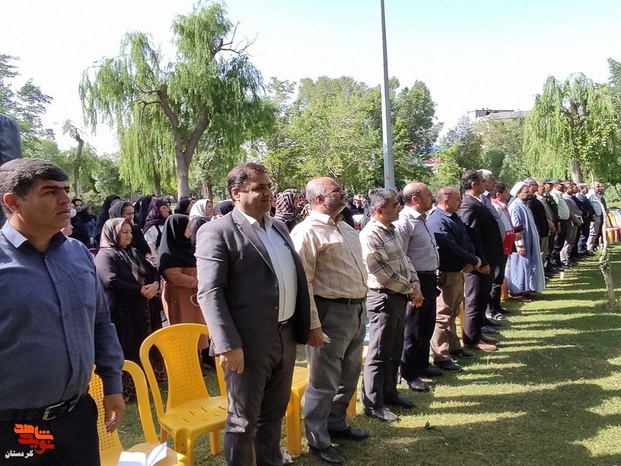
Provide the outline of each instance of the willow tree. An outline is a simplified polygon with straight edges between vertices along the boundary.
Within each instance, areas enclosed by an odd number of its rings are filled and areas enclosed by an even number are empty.
[[[83,73],[80,91],[86,123],[94,129],[98,123],[105,122],[116,127],[119,139],[122,175],[145,189],[145,174],[163,175],[171,165],[175,165],[179,196],[189,195],[188,173],[190,164],[204,134],[208,133],[211,140],[216,140],[220,149],[238,147],[246,134],[244,124],[254,119],[256,111],[263,116],[261,102],[262,76],[248,59],[247,48],[251,43],[247,41],[237,43],[235,37],[236,28],[229,20],[223,5],[215,3],[208,6],[199,4],[190,15],[177,17],[172,27],[176,58],[175,62],[167,62],[160,51],[155,48],[147,34],[136,32],[128,33],[122,41],[119,57],[105,59]]]
[[[615,145],[616,137],[615,112],[610,98],[596,85],[582,73],[571,74],[563,83],[550,75],[546,81],[542,93],[536,96],[534,108],[525,121],[524,136],[524,146],[527,157],[527,163],[532,172],[560,176],[570,173],[575,182],[583,182],[585,171],[592,177],[603,175],[612,162],[616,164],[616,152]]]

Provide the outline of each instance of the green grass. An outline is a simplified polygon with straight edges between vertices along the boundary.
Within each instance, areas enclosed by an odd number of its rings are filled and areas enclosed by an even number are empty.
[[[361,415],[360,404],[357,416],[350,421],[353,426],[371,431],[371,438],[363,442],[344,442],[336,444],[350,465],[621,465],[621,314],[604,312],[605,291],[602,276],[593,258],[566,271],[563,278],[553,279],[544,293],[531,303],[504,303],[512,312],[509,323],[503,326],[499,351],[491,354],[477,353],[476,358],[462,360],[465,370],[458,374],[447,374],[437,379],[436,391],[420,394],[402,387],[401,394],[417,403],[413,411],[395,409],[402,419],[396,424],[384,424]],[[130,444],[137,441],[137,413],[130,403],[121,435]],[[197,444],[196,465],[224,465],[223,458],[209,455],[207,436]],[[611,263],[615,282],[621,279],[621,247],[611,248]],[[306,452],[294,462],[299,465],[319,465],[319,461]],[[206,379],[213,386],[213,374],[208,373]],[[299,351],[301,364],[304,352]]]

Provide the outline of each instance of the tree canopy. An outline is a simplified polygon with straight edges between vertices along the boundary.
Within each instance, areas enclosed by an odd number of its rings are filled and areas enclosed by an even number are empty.
[[[616,116],[612,101],[605,92],[582,73],[571,74],[565,81],[561,81],[550,75],[544,85],[542,93],[536,96],[535,103],[532,111],[526,119],[524,133],[524,146],[529,168],[548,175],[564,177],[570,174],[575,182],[583,182],[585,171],[592,179],[604,175],[610,164],[618,164],[618,153],[615,146],[617,138]]]
[[[262,76],[250,61],[247,52],[249,42],[237,43],[235,37],[236,28],[227,17],[225,7],[217,2],[207,6],[199,3],[191,14],[177,17],[172,27],[176,56],[174,61],[167,61],[145,33],[131,32],[123,38],[119,57],[105,59],[84,72],[80,88],[86,122],[94,128],[102,121],[116,127],[120,142],[121,175],[135,186],[148,191],[175,167],[179,196],[189,195],[189,166],[205,134],[208,139],[208,147],[216,153],[238,150],[257,120],[269,121],[262,127],[269,127],[270,114],[266,110],[262,100]]]

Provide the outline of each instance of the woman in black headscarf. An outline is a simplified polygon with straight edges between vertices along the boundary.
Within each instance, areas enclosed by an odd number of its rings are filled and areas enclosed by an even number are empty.
[[[195,202],[196,201],[192,199],[187,197],[182,197],[178,202],[174,210],[175,215],[176,214],[182,214],[189,215],[191,209]]]
[[[214,207],[212,220],[214,220],[224,216],[229,213],[233,210],[235,206],[233,201],[229,199],[230,200],[225,200],[220,202]]]
[[[134,222],[140,229],[144,231],[144,227],[148,213],[149,213],[149,207],[154,196],[152,195],[147,195],[138,199],[134,204],[135,218]]]
[[[154,331],[161,328],[161,300],[158,294],[160,277],[158,272],[146,259],[144,255],[131,246],[131,222],[124,218],[115,218],[107,220],[102,229],[100,249],[95,259],[97,273],[104,287],[110,308],[111,319],[115,326],[124,354],[124,358],[139,363],[139,350],[144,339]],[[130,394],[129,386],[125,383],[124,390],[126,395]]]
[[[135,217],[133,205],[129,202],[125,201],[114,203],[109,210],[109,218],[124,218],[130,221],[132,228],[132,239],[131,246],[135,248],[148,258],[151,254],[151,251],[148,243],[147,243],[141,230],[134,222],[134,217]]]
[[[93,234],[94,239],[96,243],[99,243],[102,230],[104,224],[109,218],[109,210],[113,203],[121,201],[121,197],[115,194],[111,194],[106,197],[99,213]]]
[[[163,304],[170,324],[183,323],[198,323],[205,324],[204,317],[196,299],[197,288],[198,284],[195,253],[195,249],[190,239],[189,216],[181,214],[173,214],[166,219],[164,230],[158,253],[159,272],[164,279],[163,296]],[[199,350],[208,348],[208,342],[206,338],[199,343]]]

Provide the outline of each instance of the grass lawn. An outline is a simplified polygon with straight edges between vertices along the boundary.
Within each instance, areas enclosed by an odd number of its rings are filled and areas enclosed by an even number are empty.
[[[591,258],[550,281],[547,290],[530,303],[507,302],[506,307],[512,311],[510,322],[503,326],[498,352],[489,354],[479,352],[474,358],[459,361],[466,368],[459,374],[446,374],[437,379],[436,391],[420,394],[402,387],[401,394],[417,403],[414,411],[394,409],[401,416],[398,424],[384,424],[363,415],[359,404],[357,416],[350,421],[353,426],[371,431],[371,439],[357,443],[344,441],[337,445],[349,464],[356,465],[621,465],[621,315],[603,311],[606,297],[603,279],[595,259]],[[139,426],[135,405],[130,404],[120,436],[128,445],[139,441]],[[197,443],[195,465],[224,465],[223,458],[210,456],[207,435]],[[613,278],[621,281],[621,246],[614,246],[610,249]],[[293,461],[300,466],[322,464],[307,452]],[[206,373],[207,382],[214,387],[213,373]],[[300,347],[298,363],[304,364],[304,352]]]

